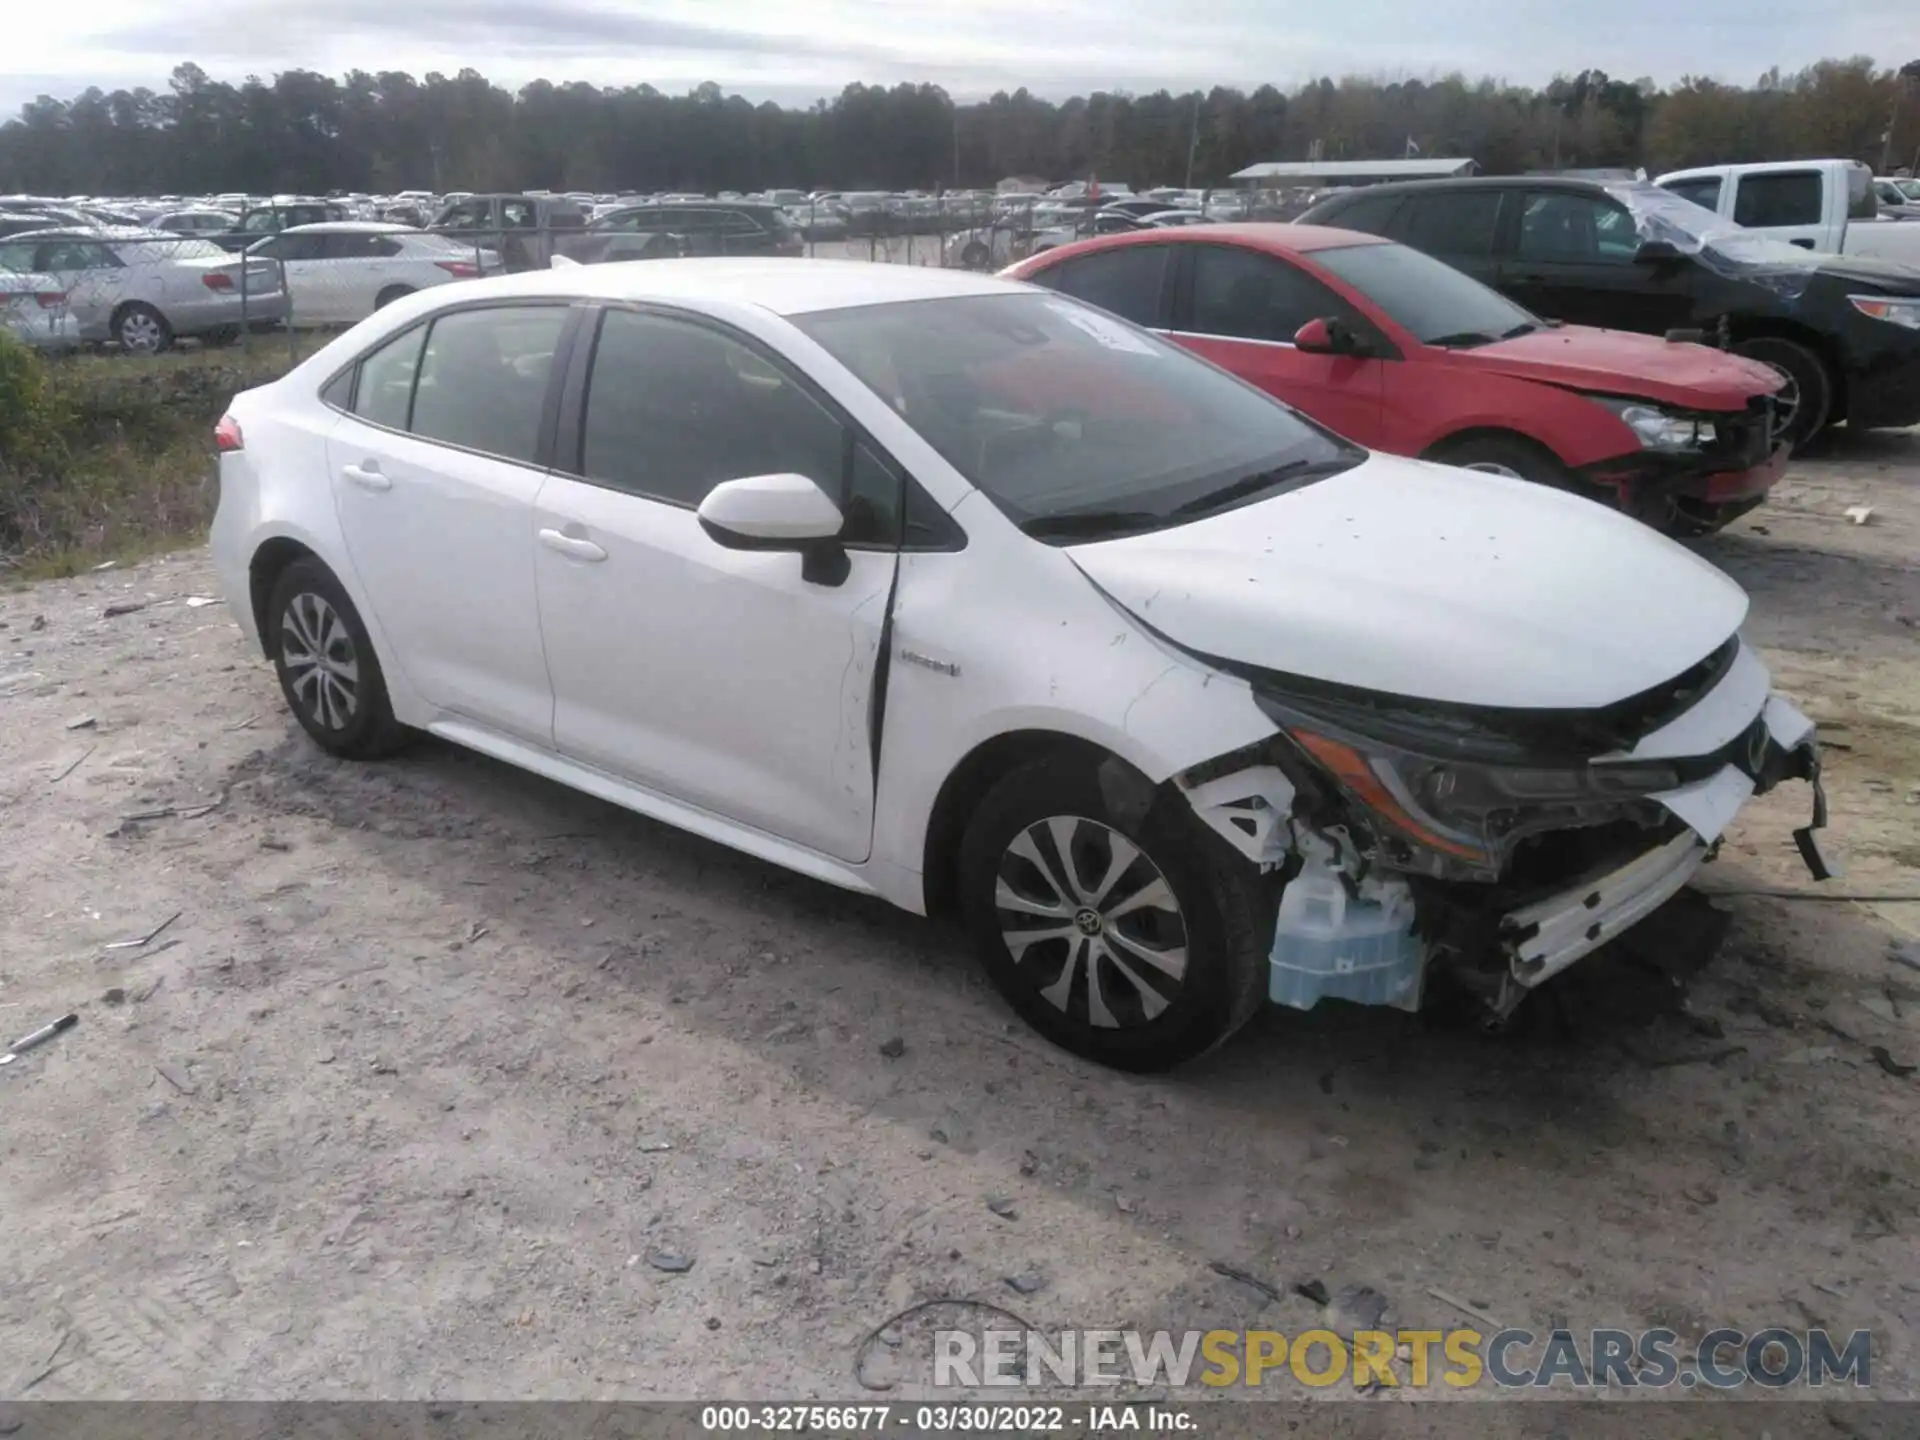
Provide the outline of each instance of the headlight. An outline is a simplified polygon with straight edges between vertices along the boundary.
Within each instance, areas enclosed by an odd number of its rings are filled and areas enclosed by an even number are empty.
[[[1612,413],[1631,429],[1643,448],[1668,452],[1691,451],[1714,442],[1716,432],[1713,424],[1672,414],[1646,402],[1600,397],[1587,397]]]
[[[1920,298],[1894,298],[1870,295],[1850,295],[1848,299],[1855,309],[1867,317],[1920,331]]]
[[[1346,714],[1335,718],[1297,705],[1291,697],[1256,693],[1262,709],[1380,823],[1399,838],[1477,870],[1497,875],[1505,837],[1524,826],[1527,814],[1633,800],[1679,786],[1682,777],[1672,765],[1660,763],[1525,762],[1525,742],[1459,715],[1438,713],[1426,718],[1407,708],[1392,712],[1387,725],[1394,738],[1356,731]]]

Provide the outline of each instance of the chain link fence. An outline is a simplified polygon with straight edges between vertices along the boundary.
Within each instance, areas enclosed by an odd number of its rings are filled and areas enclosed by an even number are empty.
[[[410,293],[486,276],[564,266],[701,256],[778,256],[994,271],[1054,245],[1143,223],[1084,198],[962,193],[936,197],[860,194],[781,205],[749,200],[646,202],[595,209],[519,196],[473,200],[453,211],[458,223],[420,228],[382,220],[339,220],[263,233],[217,232],[194,236],[107,227],[30,231],[0,239],[0,327],[48,354],[93,349],[145,356],[177,348],[278,347],[291,365],[339,330]],[[1195,219],[1287,218],[1252,191],[1213,196]]]

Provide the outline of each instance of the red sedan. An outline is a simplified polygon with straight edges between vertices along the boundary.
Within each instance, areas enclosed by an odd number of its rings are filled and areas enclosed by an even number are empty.
[[[1335,431],[1372,449],[1508,474],[1585,491],[1672,533],[1704,533],[1757,506],[1785,468],[1787,448],[1775,442],[1772,395],[1783,382],[1770,368],[1705,346],[1542,320],[1477,281],[1416,250],[1358,232],[1291,224],[1246,224],[1105,236],[1052,249],[1003,273],[1062,291],[1165,334]]]

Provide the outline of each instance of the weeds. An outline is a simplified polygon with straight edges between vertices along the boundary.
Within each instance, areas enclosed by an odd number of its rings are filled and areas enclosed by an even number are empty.
[[[15,579],[69,574],[107,557],[123,558],[195,543],[204,533],[218,497],[211,430],[235,392],[276,379],[289,365],[284,350],[191,352],[143,359],[105,356],[46,362],[0,330],[0,563]]]

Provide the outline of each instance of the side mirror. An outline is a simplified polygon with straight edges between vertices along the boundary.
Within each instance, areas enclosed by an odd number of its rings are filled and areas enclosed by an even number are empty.
[[[850,562],[838,539],[845,522],[839,507],[811,479],[795,473],[777,473],[726,481],[711,490],[697,509],[698,520],[708,536],[724,548],[747,551],[792,551],[803,555],[802,577],[812,583],[830,586],[841,584],[850,572]]]
[[[1294,333],[1293,344],[1301,353],[1358,356],[1363,353],[1363,346],[1349,327],[1337,318],[1318,318],[1307,321]]]
[[[1642,243],[1636,250],[1633,258],[1635,263],[1644,264],[1659,263],[1683,259],[1681,252],[1668,241],[1653,240]]]

